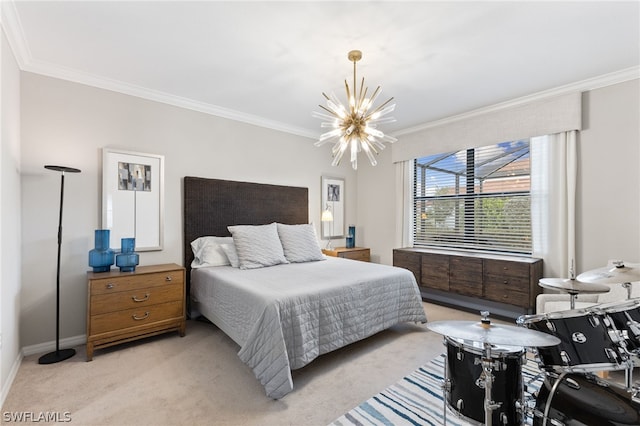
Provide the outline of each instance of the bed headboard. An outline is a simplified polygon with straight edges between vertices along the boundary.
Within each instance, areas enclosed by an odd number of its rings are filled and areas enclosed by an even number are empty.
[[[190,286],[190,266],[194,256],[190,246],[191,241],[201,236],[230,236],[227,225],[260,225],[275,222],[290,224],[299,224],[308,223],[308,188],[252,183],[186,176],[183,183],[184,241],[184,265],[187,271],[187,292]]]

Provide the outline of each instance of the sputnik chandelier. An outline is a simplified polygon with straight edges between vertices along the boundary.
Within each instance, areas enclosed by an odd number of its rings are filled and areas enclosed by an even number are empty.
[[[353,85],[351,89],[345,79],[345,84],[348,108],[332,93],[328,97],[323,91],[322,95],[327,99],[327,106],[319,105],[325,112],[313,112],[312,116],[324,120],[320,127],[333,129],[322,134],[319,139],[314,145],[319,147],[329,142],[333,142],[332,153],[333,158],[332,167],[339,164],[346,150],[350,147],[350,159],[353,169],[357,169],[357,157],[359,152],[364,151],[373,167],[377,164],[374,154],[379,154],[385,147],[384,142],[393,143],[398,139],[385,134],[376,127],[380,124],[394,122],[394,117],[383,117],[395,109],[395,104],[388,104],[393,100],[393,96],[376,108],[373,108],[374,102],[381,92],[380,85],[369,98],[367,97],[368,87],[364,88],[364,77],[362,79],[359,91],[356,90],[356,64],[362,57],[361,51],[353,50],[348,53],[348,59],[353,62]]]

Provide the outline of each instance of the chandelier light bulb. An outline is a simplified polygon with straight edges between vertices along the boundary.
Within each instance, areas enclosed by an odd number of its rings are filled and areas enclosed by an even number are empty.
[[[332,128],[332,130],[321,134],[319,139],[314,145],[319,147],[329,142],[334,143],[331,151],[333,157],[332,166],[337,166],[348,148],[350,148],[350,160],[353,170],[357,169],[357,158],[359,152],[363,151],[373,167],[377,164],[375,156],[386,147],[384,143],[395,143],[397,139],[387,135],[376,127],[380,124],[395,122],[394,117],[383,117],[395,109],[395,104],[390,104],[392,97],[377,107],[373,108],[375,101],[382,91],[379,85],[370,97],[367,96],[369,88],[364,86],[364,79],[363,77],[358,91],[356,84],[356,64],[362,57],[362,53],[357,50],[349,51],[348,59],[353,62],[353,84],[351,88],[345,79],[346,96],[348,108],[340,101],[334,93],[329,96],[322,94],[326,100],[326,106],[318,105],[324,112],[312,112],[312,116],[323,120],[320,128]]]

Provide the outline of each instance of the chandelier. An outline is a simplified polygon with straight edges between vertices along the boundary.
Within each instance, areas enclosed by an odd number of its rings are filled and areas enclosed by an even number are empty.
[[[382,87],[378,86],[371,96],[367,97],[368,87],[364,87],[364,78],[363,78],[358,92],[356,84],[356,64],[362,57],[362,53],[356,49],[348,53],[348,59],[353,62],[353,85],[351,89],[345,79],[345,85],[348,108],[332,93],[328,97],[323,91],[322,95],[326,98],[326,106],[319,105],[325,112],[312,112],[312,116],[324,120],[320,127],[333,129],[322,134],[319,139],[314,145],[319,147],[329,142],[333,142],[332,153],[333,158],[332,167],[339,164],[346,150],[350,148],[350,159],[353,169],[357,169],[357,161],[358,153],[362,151],[366,154],[372,166],[377,164],[374,154],[376,155],[385,148],[384,142],[393,143],[398,139],[385,134],[376,127],[380,124],[394,122],[394,117],[383,117],[395,109],[395,104],[389,104],[393,99],[393,97],[374,109],[374,102],[381,92]]]

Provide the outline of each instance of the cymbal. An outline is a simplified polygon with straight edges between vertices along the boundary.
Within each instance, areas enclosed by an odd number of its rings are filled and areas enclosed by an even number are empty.
[[[610,291],[610,287],[604,285],[585,282],[576,279],[548,278],[543,278],[539,280],[539,284],[541,287],[564,291],[564,292],[572,294],[577,294],[581,293],[585,294],[596,293],[605,293]]]
[[[577,279],[583,282],[597,284],[620,284],[640,281],[640,264],[626,264],[623,262],[614,262],[613,265],[588,271],[578,275]]]
[[[561,341],[557,337],[534,330],[522,327],[494,324],[485,324],[475,321],[438,321],[427,323],[427,328],[435,332],[447,336],[467,340],[498,345],[532,347],[541,347],[558,345]]]

